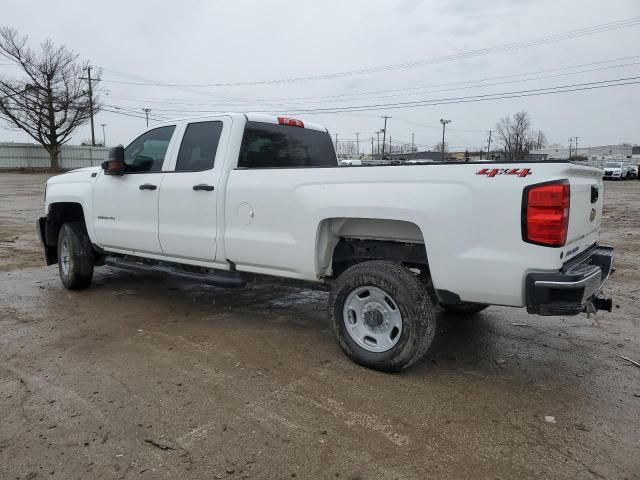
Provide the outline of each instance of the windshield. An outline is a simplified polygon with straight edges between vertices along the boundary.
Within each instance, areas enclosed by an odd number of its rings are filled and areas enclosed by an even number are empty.
[[[605,163],[604,167],[607,168],[620,168],[623,166],[619,163],[614,163],[608,162],[610,163]]]

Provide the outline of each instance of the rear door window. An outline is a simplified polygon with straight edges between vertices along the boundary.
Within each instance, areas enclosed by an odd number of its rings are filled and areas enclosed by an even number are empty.
[[[214,166],[216,153],[218,146],[223,126],[223,121],[211,121],[205,122],[192,123],[188,125],[182,140],[178,156],[175,171],[200,171],[212,169]]]
[[[337,159],[331,138],[327,132],[283,125],[258,122],[247,122],[245,129],[238,162],[238,168],[300,168],[337,166]]]

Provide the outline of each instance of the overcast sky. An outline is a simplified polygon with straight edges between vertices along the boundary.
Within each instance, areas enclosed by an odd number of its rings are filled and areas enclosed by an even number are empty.
[[[152,118],[185,117],[188,111],[291,111],[472,96],[534,89],[640,76],[640,25],[503,52],[437,62],[423,62],[419,66],[282,83],[208,87],[157,86],[150,83],[182,85],[255,82],[339,73],[438,58],[519,42],[640,16],[640,0],[445,0],[392,0],[376,2],[369,0],[277,1],[267,0],[119,1],[100,2],[47,0],[35,7],[33,2],[3,2],[0,23],[29,36],[33,45],[47,38],[73,49],[97,68],[104,68],[98,90],[107,108],[143,115],[141,108],[151,108]],[[529,111],[535,128],[545,131],[549,141],[566,144],[568,137],[579,136],[581,146],[627,142],[640,143],[640,84],[534,97],[344,113],[305,113],[296,116],[325,125],[341,139],[355,139],[356,131],[369,149],[373,133],[382,127],[381,115],[389,115],[388,132],[394,140],[409,141],[414,132],[416,145],[434,145],[440,138],[439,118],[451,119],[447,141],[453,149],[476,148],[486,145],[487,133],[500,117],[522,110]],[[101,123],[106,125],[107,144],[127,143],[145,127],[145,120],[103,111],[96,116],[96,137],[102,139]],[[0,141],[29,141],[25,134],[0,128]],[[88,124],[80,128],[71,143],[91,137]],[[0,73],[15,71],[0,57]]]

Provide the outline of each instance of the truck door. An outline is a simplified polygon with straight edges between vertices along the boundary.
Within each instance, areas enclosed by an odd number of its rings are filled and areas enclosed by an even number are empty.
[[[231,117],[220,117],[220,120],[195,122],[188,123],[184,131],[173,171],[168,172],[164,178],[159,202],[159,238],[164,255],[201,261],[214,262],[216,253],[217,217],[217,204],[222,195],[219,191],[220,178],[223,170],[224,151],[227,145],[231,127]]]
[[[126,173],[121,176],[106,175],[100,172],[94,187],[94,229],[98,243],[108,249],[130,250],[147,253],[162,254],[158,234],[158,206],[161,187],[165,174],[163,170],[173,135],[175,124],[156,128],[145,132],[131,143],[125,150]]]

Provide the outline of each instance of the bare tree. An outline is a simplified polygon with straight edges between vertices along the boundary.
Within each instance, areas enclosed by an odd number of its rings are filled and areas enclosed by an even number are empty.
[[[64,46],[56,47],[49,39],[41,44],[38,53],[27,45],[28,37],[19,35],[17,31],[8,27],[0,27],[0,55],[13,62],[21,71],[24,76],[20,79],[15,79],[5,75],[0,75],[0,119],[25,132],[38,143],[42,145],[49,154],[53,171],[60,169],[58,158],[61,146],[70,140],[75,129],[90,118],[90,99],[85,89],[86,83],[81,77],[88,64],[78,63],[78,55]],[[99,112],[100,107],[99,99],[93,98],[93,113]]]
[[[547,141],[546,136],[543,131],[539,130],[535,131],[531,131],[528,138],[527,143],[527,151],[543,149],[547,146]]]
[[[443,151],[443,146],[442,142],[438,142],[433,148],[434,151],[441,152]],[[448,144],[446,141],[444,144],[444,152],[446,153],[449,151]]]
[[[389,145],[389,152],[392,154],[401,154],[405,153],[406,149],[406,145],[399,143],[401,144],[393,144]]]
[[[356,155],[357,148],[355,142],[349,141],[341,141],[338,145],[338,150],[337,155],[343,157],[352,157]]]
[[[496,125],[499,140],[502,144],[506,161],[516,161],[523,160],[531,148],[532,138],[535,138],[541,142],[546,144],[546,138],[542,132],[532,132],[530,118],[527,112],[523,111],[513,114],[513,117],[508,116],[501,119]]]

